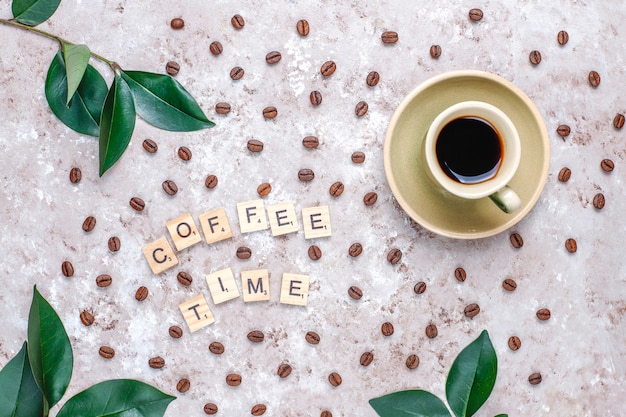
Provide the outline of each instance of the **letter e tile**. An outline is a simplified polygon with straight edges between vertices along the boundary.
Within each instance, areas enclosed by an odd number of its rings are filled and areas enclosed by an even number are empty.
[[[280,303],[302,306],[306,306],[308,301],[309,283],[309,276],[296,274],[284,273],[283,275],[281,287]]]

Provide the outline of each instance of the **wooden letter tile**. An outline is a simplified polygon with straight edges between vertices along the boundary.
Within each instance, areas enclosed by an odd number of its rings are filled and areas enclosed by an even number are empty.
[[[259,270],[241,271],[241,277],[243,296],[243,301],[248,302],[263,301],[270,300],[269,273],[266,269]]]
[[[209,244],[224,240],[232,237],[232,231],[224,208],[220,208],[200,215],[199,219],[207,244]]]
[[[281,288],[280,303],[302,306],[306,306],[308,301],[309,283],[309,276],[286,273],[283,274]]]
[[[170,221],[166,225],[177,250],[180,251],[193,245],[199,243],[202,239],[191,214],[188,213],[178,218]]]
[[[178,264],[178,261],[170,244],[166,237],[162,237],[157,240],[143,247],[142,251],[147,260],[152,271],[156,275]]]
[[[285,202],[273,205],[267,208],[272,234],[273,236],[277,236],[298,231],[299,228],[294,202]]]
[[[179,305],[180,310],[191,332],[194,332],[215,322],[214,317],[204,296],[201,294]]]
[[[206,276],[206,280],[214,303],[216,305],[240,296],[240,294],[231,268],[227,268],[213,273]]]
[[[332,235],[330,220],[329,207],[327,206],[321,206],[317,207],[303,208],[302,211],[303,224],[305,239],[310,239],[323,237],[327,237]]]
[[[243,202],[237,204],[237,208],[241,232],[246,233],[268,229],[267,219],[265,212],[265,206],[263,200],[255,200],[253,201]]]

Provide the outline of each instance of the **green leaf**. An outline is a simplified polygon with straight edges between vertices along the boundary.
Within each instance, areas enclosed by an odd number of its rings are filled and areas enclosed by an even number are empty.
[[[73,357],[71,345],[64,327],[59,317],[50,305],[41,295],[35,285],[28,323],[28,354],[33,375],[36,382],[43,394],[47,411],[56,404],[64,394],[68,386],[72,375]]]
[[[79,393],[67,401],[58,413],[56,417],[90,417],[105,416],[128,417],[158,417],[163,416],[168,405],[176,398],[166,394],[147,384],[133,380],[122,379],[105,381],[95,385]]]
[[[60,121],[70,128],[79,133],[99,137],[99,126],[102,108],[108,91],[107,85],[104,79],[96,69],[90,65],[87,66],[85,73],[77,89],[72,98],[69,107],[67,103],[68,82],[65,63],[62,52],[60,50],[52,61],[48,71],[45,86],[46,99],[51,109]]]
[[[494,417],[508,417],[508,415],[506,414],[500,414],[496,416]]]
[[[27,348],[27,344],[25,341],[20,351],[14,358],[10,360],[0,372],[0,417],[35,417],[43,415],[43,397],[41,392],[36,384],[29,364]]]
[[[214,122],[209,121],[195,100],[178,81],[167,75],[135,71],[123,71],[122,75],[132,90],[138,114],[143,119],[154,126],[164,130],[185,132],[198,130],[214,126]]]
[[[13,0],[12,5],[12,12],[15,20],[23,24],[30,26],[35,26],[45,21],[52,16],[58,7],[61,0]]]
[[[464,349],[460,353],[455,360],[448,375],[446,386],[446,396],[450,407],[457,417],[468,417],[473,415],[486,401],[492,391],[495,384],[497,372],[497,357],[487,331],[483,330],[479,337]]]
[[[90,49],[85,45],[76,45],[63,43],[63,54],[66,67],[67,85],[67,99],[66,103],[68,106],[80,83],[87,68],[90,57]]]
[[[107,95],[103,109],[100,124],[99,150],[100,166],[100,176],[115,164],[125,151],[131,139],[136,119],[136,113],[132,94],[129,87],[120,75],[116,75]]]
[[[407,390],[405,391],[400,391],[376,398],[370,400],[369,403],[379,415],[381,417],[450,417],[450,414],[444,403],[437,397],[429,392],[421,390]]]

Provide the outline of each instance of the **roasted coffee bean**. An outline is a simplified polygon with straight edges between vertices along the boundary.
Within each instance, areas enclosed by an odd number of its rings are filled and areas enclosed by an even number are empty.
[[[263,342],[264,338],[264,334],[262,331],[258,330],[252,330],[254,331],[250,331],[247,335],[247,337],[251,342],[255,343],[259,343]]]
[[[259,416],[263,415],[266,411],[267,409],[266,405],[262,404],[257,404],[253,406],[251,410],[251,414],[254,416]]]
[[[360,151],[357,151],[352,153],[351,158],[352,162],[356,164],[362,164],[365,160],[365,155],[364,153]]]
[[[366,206],[371,206],[375,204],[377,200],[378,196],[376,192],[369,192],[363,197],[363,201]]]
[[[82,178],[82,173],[79,167],[73,167],[70,171],[69,175],[69,179],[71,183],[76,184],[80,182]]]
[[[601,81],[601,79],[599,73],[595,71],[590,71],[588,75],[588,79],[591,86],[595,88],[596,87],[598,87]]]
[[[308,182],[313,180],[315,176],[314,172],[310,169],[300,169],[298,173],[298,177],[300,181]]]
[[[464,311],[464,315],[469,318],[472,319],[480,313],[480,308],[478,304],[474,303],[472,303],[465,307]]]
[[[336,66],[335,62],[331,61],[325,61],[327,62],[323,63],[320,69],[320,73],[324,76],[327,77],[331,75],[335,72],[336,68]]]
[[[72,277],[74,274],[74,268],[72,263],[71,262],[66,260],[62,263],[61,268],[62,274],[66,277]]]
[[[244,75],[245,73],[244,69],[238,66],[236,66],[232,68],[230,72],[230,76],[232,80],[237,80],[241,79]]]
[[[476,8],[472,8],[469,12],[469,16],[470,20],[475,21],[480,21],[483,17],[483,11],[480,9]]]
[[[277,370],[277,374],[280,378],[284,378],[288,377],[291,373],[292,369],[291,365],[284,363],[280,365],[279,366]]]
[[[565,247],[568,252],[571,253],[575,253],[577,250],[577,244],[576,240],[572,238],[568,238],[565,243]]]
[[[109,238],[107,243],[109,251],[114,252],[115,252],[119,251],[121,247],[121,243],[120,239],[116,236],[113,236]]]
[[[440,45],[432,45],[430,48],[429,52],[431,57],[436,59],[440,57],[442,52],[442,49]]]
[[[368,111],[368,106],[367,102],[364,101],[360,101],[355,107],[355,112],[356,116],[361,117],[365,115]]]
[[[613,120],[613,124],[614,128],[618,129],[622,129],[625,123],[625,117],[623,114],[617,113],[619,114],[616,114]]]
[[[511,350],[516,351],[521,347],[521,340],[516,336],[511,336],[508,340],[508,345]]]
[[[330,411],[326,410],[324,410],[320,415],[320,417],[333,417],[332,413]]]
[[[512,279],[510,278],[506,278],[508,279],[503,280],[502,285],[503,288],[508,291],[512,291],[516,290],[517,286],[516,282]]]
[[[338,197],[339,196],[343,193],[344,189],[344,187],[343,183],[338,181],[332,184],[329,189],[329,194],[334,197]]]
[[[376,71],[370,71],[366,77],[366,83],[369,87],[373,87],[377,85],[379,83],[380,79],[380,74]]]
[[[310,29],[309,24],[307,20],[302,19],[298,21],[296,25],[297,31],[301,36],[307,36],[309,33]]]
[[[180,69],[180,65],[176,62],[172,61],[169,61],[166,65],[166,70],[167,74],[174,76],[178,74]]]
[[[405,363],[407,368],[412,369],[416,369],[419,365],[419,359],[417,355],[413,354],[412,354],[408,356]]]
[[[381,38],[382,42],[385,44],[394,44],[398,41],[399,37],[397,32],[393,31],[386,31],[382,33]]]
[[[568,182],[571,176],[571,170],[567,167],[563,167],[559,172],[558,176],[558,180],[561,182]]]
[[[220,102],[215,105],[215,109],[216,113],[224,115],[229,113],[231,110],[231,105],[228,103],[224,102]]]
[[[218,407],[216,404],[212,403],[206,403],[204,406],[204,410],[205,414],[209,415],[213,415],[217,413],[218,411]]]
[[[155,357],[151,358],[150,358],[148,362],[149,366],[154,369],[160,369],[164,367],[165,365],[165,361],[162,357],[158,356]]]
[[[83,310],[80,314],[80,319],[83,325],[86,326],[90,326],[94,323],[95,319],[93,315],[89,312],[87,310]]]
[[[458,282],[463,282],[465,281],[467,276],[466,271],[461,267],[455,268],[454,275]]]
[[[223,45],[218,41],[214,41],[209,45],[209,49],[212,54],[216,56],[222,53],[223,51]]]
[[[551,315],[551,313],[549,309],[543,308],[541,309],[539,309],[536,313],[536,315],[539,320],[545,321],[550,319]]]
[[[312,149],[317,148],[319,145],[319,141],[317,137],[313,136],[305,136],[307,137],[303,138],[302,143],[305,148]]]
[[[184,160],[185,161],[189,161],[192,157],[192,153],[190,149],[184,146],[182,146],[178,148],[177,153],[180,159]]]
[[[88,216],[84,221],[82,225],[82,229],[86,232],[90,232],[94,229],[96,225],[96,221],[95,217],[91,216]]]
[[[110,359],[114,357],[115,353],[114,349],[108,346],[102,346],[99,348],[99,352],[100,356],[106,359]]]
[[[278,63],[281,60],[282,56],[280,52],[276,51],[272,51],[267,54],[265,58],[267,63],[270,64],[274,64]]]
[[[529,376],[528,380],[531,385],[537,385],[541,383],[542,381],[542,377],[540,373],[534,373]]]
[[[569,37],[568,32],[562,30],[558,32],[557,37],[558,44],[562,46],[568,43],[569,39]]]
[[[603,194],[602,193],[598,193],[594,196],[593,201],[593,205],[595,209],[601,210],[605,205],[605,198]]]
[[[209,351],[214,354],[219,355],[223,354],[225,350],[224,346],[222,343],[215,341],[216,342],[212,342],[209,346]]]
[[[308,331],[305,336],[305,339],[309,344],[316,345],[320,342],[320,335],[313,331]]]
[[[387,259],[390,264],[395,265],[399,263],[402,257],[402,251],[396,248],[394,248],[389,251],[387,255]]]
[[[217,176],[211,174],[207,176],[205,180],[205,184],[206,188],[210,189],[214,189],[218,184],[218,180]]]
[[[135,299],[138,301],[143,301],[148,297],[149,293],[149,292],[148,288],[144,286],[140,286],[137,290],[135,294]]]
[[[317,246],[315,245],[311,245],[308,250],[308,255],[310,259],[315,261],[320,259],[322,257],[322,253],[321,249]]]
[[[322,95],[320,91],[315,90],[310,93],[310,102],[315,106],[319,106],[322,102]]]
[[[238,386],[240,385],[242,381],[242,377],[240,375],[236,374],[228,374],[226,377],[226,383],[230,386]]]
[[[606,172],[610,172],[614,170],[614,162],[610,159],[603,159],[600,165],[602,170]]]
[[[418,282],[414,287],[414,292],[419,295],[419,294],[423,294],[426,290],[427,286],[425,282]]]
[[[193,281],[192,277],[189,273],[182,271],[177,274],[177,279],[179,283],[185,286],[190,286]]]
[[[348,252],[348,254],[352,257],[357,257],[362,253],[363,249],[362,245],[359,243],[354,243],[349,247]]]
[[[257,153],[262,151],[264,147],[264,145],[262,141],[255,139],[249,139],[247,143],[247,149],[251,152]]]
[[[179,380],[176,386],[177,391],[179,391],[180,393],[184,393],[187,392],[190,388],[190,383],[189,379],[185,378],[183,378]]]
[[[271,106],[267,106],[269,107],[264,108],[262,112],[264,118],[268,119],[272,119],[276,117],[277,115],[277,111],[276,107]]]
[[[181,338],[183,334],[183,331],[181,327],[174,325],[172,326],[170,326],[170,328],[168,330],[170,337],[177,339]]]
[[[236,14],[231,18],[231,22],[232,26],[236,29],[241,29],[244,27],[245,23],[245,22],[242,16],[238,14]]]
[[[169,195],[172,196],[174,195],[178,192],[178,188],[174,181],[171,180],[167,180],[162,183],[162,187],[165,192]]]
[[[510,235],[510,241],[513,247],[517,249],[521,248],[524,244],[522,236],[519,233],[515,232]]]
[[[151,153],[156,153],[158,149],[158,145],[157,144],[154,140],[150,139],[145,139],[142,144],[143,147],[146,152]]]
[[[264,197],[268,195],[271,191],[272,189],[271,184],[267,183],[261,183],[257,188],[257,192],[259,196]]]
[[[426,327],[425,332],[426,336],[431,339],[437,337],[438,334],[438,330],[435,324],[430,324]]]
[[[571,127],[565,124],[562,124],[558,126],[556,130],[557,134],[563,138],[564,138],[570,135],[571,131]]]
[[[383,335],[387,337],[392,335],[394,332],[394,328],[393,324],[389,322],[386,322],[381,325],[381,331]]]
[[[339,373],[335,372],[332,372],[328,377],[329,382],[332,386],[336,387],[342,384],[342,378]]]
[[[184,26],[184,20],[181,18],[177,18],[179,17],[172,19],[170,23],[171,28],[178,30],[183,28]]]
[[[358,300],[362,298],[363,294],[362,290],[359,287],[355,286],[350,286],[348,290],[348,295],[353,299]]]
[[[248,259],[251,257],[252,253],[251,249],[247,247],[243,246],[238,248],[237,247],[236,254],[237,258],[244,260]]]
[[[371,352],[368,351],[363,353],[362,354],[360,357],[360,364],[363,366],[369,366],[372,362],[374,358],[374,354]]]
[[[540,51],[534,50],[532,51],[531,51],[529,55],[529,59],[530,63],[534,65],[538,65],[541,62],[542,58]]]
[[[106,287],[110,286],[112,282],[112,278],[110,275],[106,274],[100,274],[96,279],[96,283],[98,287]]]

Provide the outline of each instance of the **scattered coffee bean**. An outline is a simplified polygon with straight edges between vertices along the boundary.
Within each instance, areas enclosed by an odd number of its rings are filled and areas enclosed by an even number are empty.
[[[112,282],[112,278],[110,275],[106,274],[100,274],[96,279],[96,283],[98,287],[106,287],[110,286]]]
[[[558,126],[556,130],[557,134],[563,138],[564,138],[570,135],[571,131],[571,127],[565,124],[562,124]]]
[[[280,378],[284,378],[288,377],[291,373],[292,369],[291,365],[284,363],[280,365],[279,366],[277,370],[277,374]]]
[[[177,391],[179,391],[180,393],[184,393],[187,392],[190,388],[190,383],[189,379],[185,378],[183,378],[179,380],[176,386]]]
[[[342,378],[339,373],[335,372],[332,372],[328,377],[329,382],[332,386],[336,387],[342,384]]]
[[[454,275],[458,282],[463,282],[465,281],[467,276],[466,271],[461,267],[455,268]]]
[[[591,86],[594,87],[594,88],[599,86],[601,80],[600,77],[599,73],[595,71],[590,71],[588,75],[588,79]]]
[[[329,189],[329,194],[334,197],[338,197],[339,196],[343,193],[344,189],[344,187],[343,183],[338,181],[332,184]]]
[[[251,249],[247,247],[243,246],[238,248],[237,247],[236,254],[237,258],[244,260],[248,259],[251,257],[252,253]]]
[[[313,149],[318,147],[319,145],[319,141],[317,137],[313,136],[306,136],[302,141],[303,146],[308,149]]]
[[[240,385],[242,381],[242,377],[240,375],[236,374],[228,374],[226,377],[226,383],[230,386],[238,386]]]
[[[332,413],[330,411],[326,410],[324,410],[320,415],[320,417],[333,417]]]
[[[374,356],[372,352],[367,351],[367,352],[362,353],[362,354],[360,357],[360,364],[363,366],[369,366],[372,362],[374,358]]]
[[[522,237],[519,233],[515,232],[510,235],[510,241],[513,247],[517,249],[521,248],[524,244],[523,238]]]
[[[308,255],[310,259],[315,261],[320,259],[322,257],[322,253],[321,249],[317,246],[315,245],[311,245],[308,250]]]
[[[323,63],[320,69],[320,73],[325,77],[327,77],[333,74],[336,70],[336,66],[335,62],[331,61],[325,61],[327,62]]]
[[[70,171],[69,175],[69,179],[71,183],[76,184],[80,182],[82,178],[82,173],[79,167],[73,167]]]
[[[315,106],[319,106],[322,102],[322,96],[320,91],[315,90],[310,93],[310,102]]]
[[[95,227],[96,223],[96,219],[92,216],[88,216],[84,221],[82,225],[82,227],[83,231],[87,232],[91,232]]]
[[[108,346],[102,346],[99,348],[99,352],[100,356],[106,359],[110,359],[114,357],[115,353],[114,349]]]
[[[177,153],[180,159],[184,161],[189,161],[192,157],[192,153],[190,149],[184,146],[182,146],[178,148]]]
[[[416,369],[419,365],[419,359],[417,355],[413,354],[412,354],[408,356],[405,363],[407,368],[412,369]]]
[[[171,28],[178,30],[183,28],[184,26],[184,20],[181,18],[177,18],[179,17],[172,19],[170,23]]]
[[[272,119],[276,117],[277,115],[277,111],[276,107],[270,106],[265,108],[264,108],[262,112],[264,118],[268,119]]]
[[[516,336],[511,336],[508,340],[508,345],[511,350],[516,351],[521,347],[521,340]]]
[[[419,295],[419,294],[423,294],[426,290],[427,286],[425,282],[418,282],[414,287],[414,292]]]
[[[223,51],[223,45],[218,41],[214,41],[209,45],[209,49],[212,54],[216,56],[222,53]]]
[[[558,32],[557,37],[558,44],[562,46],[568,43],[569,39],[569,37],[568,32],[562,30]]]
[[[352,257],[357,257],[362,253],[363,249],[362,245],[359,243],[354,243],[349,247],[348,252],[348,254]]]
[[[177,339],[181,338],[183,334],[183,331],[181,327],[175,325],[171,326],[170,325],[169,331],[168,329],[170,337]]]
[[[429,52],[431,57],[436,59],[440,57],[442,52],[442,49],[440,45],[432,45]]]
[[[220,102],[215,105],[215,109],[216,113],[224,115],[229,113],[231,110],[231,105],[228,103],[224,102]]]
[[[71,262],[69,261],[64,261],[61,266],[61,270],[63,275],[68,278],[73,276],[74,274],[74,268]]]
[[[362,298],[363,294],[362,290],[359,287],[355,286],[350,286],[348,290],[348,295],[353,299],[358,300]]]
[[[516,282],[512,279],[510,278],[508,278],[504,280],[503,279],[502,286],[506,291],[515,291],[517,287],[517,286]]]
[[[148,362],[149,366],[154,369],[162,369],[165,365],[165,360],[161,357],[159,356],[155,356],[157,357],[150,358]]]
[[[310,169],[300,169],[298,173],[298,177],[300,181],[308,182],[313,180],[315,176],[313,171]]]
[[[121,243],[120,239],[116,236],[113,236],[109,238],[107,243],[109,251],[114,252],[115,252],[119,251],[121,247]]]
[[[205,414],[209,415],[213,415],[217,413],[218,411],[218,407],[216,404],[212,403],[206,403],[204,406],[204,410]]]
[[[251,342],[255,343],[259,343],[263,342],[264,338],[264,334],[262,331],[258,330],[252,330],[254,331],[250,331],[247,335],[247,337]]]
[[[142,301],[146,300],[149,294],[149,292],[148,288],[144,286],[140,286],[137,290],[135,294],[135,299],[138,301]]]
[[[605,205],[605,198],[603,194],[602,193],[598,193],[594,196],[593,201],[593,205],[595,209],[602,210]]]
[[[251,410],[251,414],[254,416],[259,416],[263,415],[266,411],[267,409],[266,405],[262,404],[257,404],[253,406]]]
[[[561,182],[568,182],[571,176],[571,170],[567,167],[563,167],[559,172],[558,176],[558,180]]]
[[[614,162],[610,159],[603,159],[600,165],[602,170],[606,172],[610,172],[614,170]]]
[[[393,335],[394,331],[394,327],[393,324],[389,322],[386,322],[381,325],[381,331],[383,335],[387,337]]]
[[[142,144],[143,147],[146,152],[151,153],[156,153],[158,149],[158,145],[157,144],[154,140],[150,139],[145,139]]]
[[[162,187],[165,192],[169,195],[172,196],[174,195],[178,192],[178,188],[174,181],[171,180],[167,180],[162,183]]]
[[[395,265],[399,263],[402,257],[402,251],[396,248],[394,248],[389,251],[387,255],[387,259],[390,264]]]
[[[320,335],[313,331],[308,331],[305,336],[305,339],[309,344],[316,345],[320,342]]]
[[[536,315],[539,320],[545,321],[550,319],[551,315],[551,313],[549,309],[543,308],[541,309],[539,309],[536,313]]]
[[[267,183],[261,183],[257,188],[257,192],[259,196],[264,197],[268,195],[271,191],[272,189],[271,184]]]
[[[245,22],[242,16],[238,14],[235,14],[231,19],[231,23],[234,28],[237,29],[241,29],[244,27],[245,23]]]
[[[301,36],[307,36],[309,33],[310,29],[309,24],[307,20],[302,19],[298,21],[296,25],[297,31]]]
[[[189,273],[182,271],[177,274],[177,279],[179,283],[185,286],[190,286],[193,281],[192,277]]]
[[[430,324],[426,327],[425,332],[426,336],[431,339],[437,337],[438,334],[438,330],[435,324]]]
[[[209,351],[214,354],[219,355],[223,354],[225,350],[224,346],[222,343],[215,341],[216,342],[212,342],[209,346]]]
[[[207,176],[205,180],[205,184],[206,188],[210,189],[214,189],[218,184],[218,180],[217,176],[211,174]]]
[[[537,385],[541,383],[542,381],[542,377],[540,373],[534,373],[529,376],[528,380],[531,385]]]
[[[469,12],[469,19],[476,22],[481,20],[483,17],[483,11],[480,9],[476,8],[472,8]]]
[[[376,192],[369,192],[363,197],[363,201],[366,206],[371,206],[375,204],[377,200],[378,196]]]
[[[397,32],[393,31],[386,31],[382,33],[381,38],[382,42],[385,44],[394,44],[398,41],[399,37]]]
[[[576,240],[572,238],[568,238],[565,243],[565,247],[568,252],[571,253],[575,253],[577,250],[577,244]]]
[[[257,153],[262,151],[264,147],[264,145],[262,141],[255,139],[249,139],[247,143],[247,149],[251,152]]]
[[[355,112],[356,116],[361,117],[365,115],[368,111],[368,106],[367,102],[364,101],[360,101],[355,107]]]
[[[244,69],[238,66],[236,66],[232,68],[230,72],[230,76],[232,80],[237,80],[241,79],[244,75],[245,73]]]
[[[617,113],[614,118],[613,120],[613,124],[614,128],[618,129],[622,129],[625,123],[625,117],[623,114]]]
[[[365,155],[364,153],[360,151],[357,151],[352,153],[351,158],[352,162],[356,164],[362,164],[365,160]]]
[[[531,51],[529,55],[529,59],[530,63],[534,65],[538,65],[541,62],[542,58],[540,51],[534,50],[532,51]]]
[[[172,61],[169,61],[166,65],[166,70],[167,74],[174,76],[178,74],[180,69],[180,65],[176,62]]]
[[[80,319],[83,325],[86,326],[90,326],[94,323],[95,319],[93,315],[89,312],[87,310],[83,310],[80,314]]]
[[[272,51],[267,54],[265,58],[267,63],[270,64],[274,64],[278,63],[281,60],[282,56],[280,52],[276,51]]]
[[[380,79],[380,74],[376,71],[370,71],[366,77],[366,83],[369,87],[373,87],[377,85],[379,83]]]
[[[472,303],[465,307],[464,311],[464,315],[469,318],[472,319],[480,313],[480,308],[478,304],[474,303]]]

